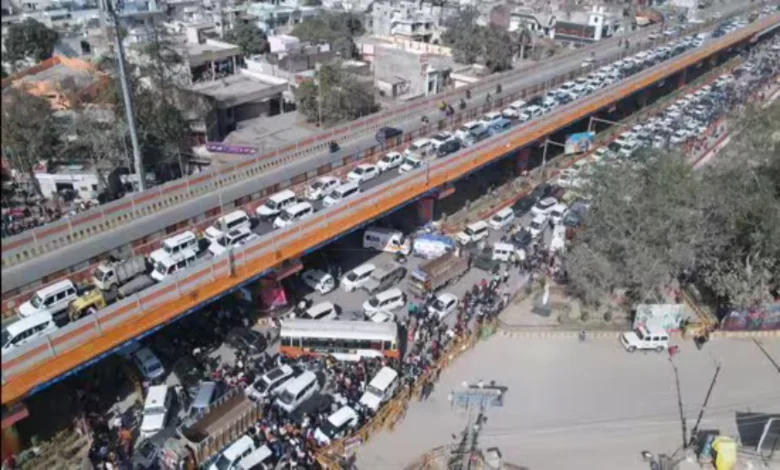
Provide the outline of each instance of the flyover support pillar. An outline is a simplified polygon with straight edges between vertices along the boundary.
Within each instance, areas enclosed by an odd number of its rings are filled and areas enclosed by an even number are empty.
[[[641,91],[638,96],[638,101],[639,109],[642,109],[646,107],[648,102],[649,90],[645,89],[645,90]]]
[[[1,456],[3,463],[13,455],[18,455],[22,448],[21,441],[15,424],[2,428],[2,443],[1,450],[2,448]]]
[[[687,75],[687,69],[683,69],[677,76],[677,81],[676,86],[677,88],[681,88],[685,86],[686,85]]]
[[[419,225],[424,225],[429,223],[433,220],[434,210],[434,204],[435,198],[431,197],[423,197],[417,201],[416,206],[416,211],[417,221]]]
[[[528,170],[530,155],[530,147],[524,147],[518,151],[515,157],[515,175],[520,176]]]

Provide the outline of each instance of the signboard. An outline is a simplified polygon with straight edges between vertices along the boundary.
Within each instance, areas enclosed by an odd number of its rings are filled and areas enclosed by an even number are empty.
[[[587,152],[593,144],[595,136],[595,132],[584,132],[569,135],[566,140],[565,145],[565,154],[568,155]]]
[[[206,148],[209,152],[216,153],[232,154],[243,155],[252,155],[256,153],[258,149],[251,147],[240,146],[234,145],[230,145],[217,142],[210,142],[206,144]]]

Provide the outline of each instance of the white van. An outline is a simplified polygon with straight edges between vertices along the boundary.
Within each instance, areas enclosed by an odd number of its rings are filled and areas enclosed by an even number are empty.
[[[459,242],[464,245],[471,243],[475,243],[487,238],[489,234],[488,229],[488,224],[483,221],[480,221],[467,225],[463,231],[457,233],[456,237]]]
[[[251,229],[251,223],[247,214],[242,210],[237,210],[219,218],[211,227],[210,227],[205,230],[204,235],[208,240],[213,241],[218,239],[228,232],[235,229]]]
[[[154,269],[151,273],[151,277],[160,283],[166,278],[194,264],[197,260],[196,253],[189,248],[174,255],[166,256],[159,259],[154,266]]]
[[[363,307],[364,313],[371,313],[384,310],[387,311],[392,311],[402,307],[406,304],[406,295],[398,288],[392,288],[374,295],[363,303]]]
[[[251,399],[258,400],[280,393],[286,385],[289,382],[295,378],[297,371],[290,366],[285,364],[269,371],[263,375],[252,384],[245,388],[245,395]]]
[[[268,198],[265,203],[257,207],[255,211],[257,216],[268,220],[278,215],[286,208],[296,204],[297,200],[296,194],[291,190],[285,190],[275,194]]]
[[[638,349],[643,350],[654,350],[661,353],[669,347],[669,336],[667,332],[660,328],[649,328],[644,326],[640,326],[633,331],[624,333],[620,337],[620,341],[628,352],[633,352]]]
[[[232,444],[220,454],[216,461],[209,467],[209,470],[236,470],[240,462],[254,451],[256,447],[254,439],[250,436],[244,435]]]
[[[368,227],[364,233],[363,242],[363,247],[367,249],[373,249],[393,253],[402,253],[407,256],[411,251],[411,242],[399,231],[381,227]]]
[[[189,249],[197,253],[199,250],[197,236],[191,231],[186,231],[164,240],[160,248],[152,252],[149,256],[149,261],[150,265],[155,266],[161,261],[172,255],[176,255],[185,250]]]
[[[163,364],[150,348],[146,347],[142,347],[131,353],[131,358],[134,363],[141,373],[144,379],[150,381],[154,381],[161,378],[165,375],[165,370]]]
[[[345,405],[328,417],[315,431],[314,435],[315,439],[319,444],[324,446],[328,445],[333,441],[340,438],[345,437],[350,433],[352,429],[356,427],[359,421],[359,417],[356,411],[349,406]]]
[[[19,306],[18,313],[21,318],[27,318],[42,313],[47,313],[55,315],[66,310],[71,302],[78,297],[76,289],[74,285],[68,278],[43,288],[37,291],[30,299]]]
[[[309,398],[320,389],[320,385],[314,372],[306,371],[298,377],[287,384],[279,397],[274,401],[275,405],[289,413],[292,413],[303,402]]]
[[[143,414],[140,430],[140,437],[143,439],[150,438],[165,428],[168,416],[171,406],[172,395],[167,385],[150,386],[144,403]]]
[[[370,382],[367,387],[359,402],[362,405],[376,412],[382,404],[390,400],[394,394],[398,384],[398,372],[392,368],[384,366]]]
[[[360,288],[370,277],[373,272],[376,268],[376,265],[372,263],[365,263],[348,272],[342,277],[341,284],[343,288],[346,292],[352,292]]]
[[[513,102],[505,109],[502,112],[503,117],[510,119],[517,119],[520,115],[525,107],[526,107],[528,103],[522,100],[517,101]]]
[[[311,216],[314,214],[314,209],[311,203],[307,202],[301,202],[283,210],[279,216],[275,220],[273,224],[275,228],[284,228]]]
[[[338,307],[331,302],[322,302],[312,306],[304,312],[303,317],[307,319],[316,320],[335,320],[338,316]]]
[[[351,181],[340,185],[335,188],[324,198],[323,203],[325,207],[333,206],[356,194],[360,193],[360,188],[359,183]]]
[[[51,333],[55,332],[58,328],[54,321],[52,314],[45,312],[32,315],[10,324],[2,329],[2,352],[7,353],[17,347],[43,337]]]
[[[264,445],[255,450],[245,457],[241,459],[235,467],[236,470],[256,470],[269,468],[273,468],[272,466],[275,460],[273,453],[268,446]]]
[[[507,243],[496,243],[492,249],[492,258],[494,261],[509,262],[513,262],[515,258],[519,259],[522,262],[525,258],[525,251],[521,249],[517,249],[513,244]]]
[[[507,207],[502,209],[495,214],[489,219],[488,223],[492,229],[497,230],[501,230],[505,228],[511,224],[515,220],[515,216],[514,211],[509,207]]]
[[[428,139],[419,139],[415,141],[406,149],[405,154],[407,156],[414,156],[422,158],[434,153],[436,149],[432,141]]]
[[[304,272],[301,276],[301,278],[306,285],[317,292],[323,295],[333,291],[336,287],[335,280],[332,275],[324,271],[317,269],[311,269]]]

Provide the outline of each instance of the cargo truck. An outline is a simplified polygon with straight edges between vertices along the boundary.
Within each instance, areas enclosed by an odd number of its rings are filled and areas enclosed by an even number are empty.
[[[449,252],[437,258],[423,264],[417,269],[412,272],[409,289],[412,295],[423,298],[426,294],[434,292],[450,283],[459,279],[470,269],[470,260],[467,255],[459,256],[454,252]]]
[[[145,273],[147,269],[145,257],[140,255],[134,256],[124,261],[119,261],[103,263],[93,270],[92,282],[94,286],[103,291],[115,291],[121,286],[131,281],[140,275]]]

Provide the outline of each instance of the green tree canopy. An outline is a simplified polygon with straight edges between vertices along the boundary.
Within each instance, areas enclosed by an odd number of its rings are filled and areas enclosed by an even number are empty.
[[[323,65],[318,72],[316,80],[306,81],[299,86],[295,93],[298,110],[307,117],[308,122],[319,122],[321,116],[323,125],[330,125],[340,122],[352,120],[376,112],[379,108],[372,90],[367,86],[358,82],[356,78],[343,71],[337,63],[333,65]]]
[[[30,94],[22,90],[12,87],[3,91],[2,116],[2,145],[3,153],[20,171],[27,172],[37,194],[43,196],[34,174],[34,167],[42,161],[48,162],[58,154],[60,131],[49,102],[42,98]]]
[[[447,24],[447,29],[442,36],[442,40],[445,45],[452,48],[455,60],[460,63],[469,64],[482,63],[493,73],[505,71],[511,69],[514,57],[521,49],[523,38],[518,34],[512,33],[494,26],[483,26],[476,23],[479,13],[475,8],[468,8],[461,11],[459,15],[450,19]]]
[[[11,66],[14,70],[18,67],[20,63],[27,59],[37,62],[45,60],[52,57],[55,45],[59,38],[59,34],[36,20],[29,18],[20,23],[12,23],[8,28],[6,36],[4,40],[5,50],[5,59]]]
[[[231,43],[238,45],[241,49],[243,55],[247,57],[259,54],[263,54],[269,52],[269,45],[266,34],[254,22],[238,22],[225,36],[225,40]]]
[[[343,59],[350,59],[357,57],[358,52],[353,37],[363,34],[365,30],[362,20],[358,16],[351,13],[337,13],[325,12],[320,15],[307,19],[295,26],[291,34],[305,42],[330,44],[333,50],[340,54]]]
[[[303,5],[309,7],[313,7],[322,6],[322,0],[304,0]]]
[[[606,298],[617,289],[627,289],[631,300],[645,302],[673,280],[693,282],[716,295],[723,302],[740,308],[764,302],[771,288],[780,281],[780,194],[780,152],[773,138],[780,106],[776,105],[771,109],[736,124],[738,132],[728,150],[707,167],[694,171],[681,155],[646,152],[641,158],[642,164],[603,165],[591,178],[587,190],[592,196],[592,205],[584,220],[585,230],[575,238],[565,257],[573,292],[587,301],[598,302]]]

